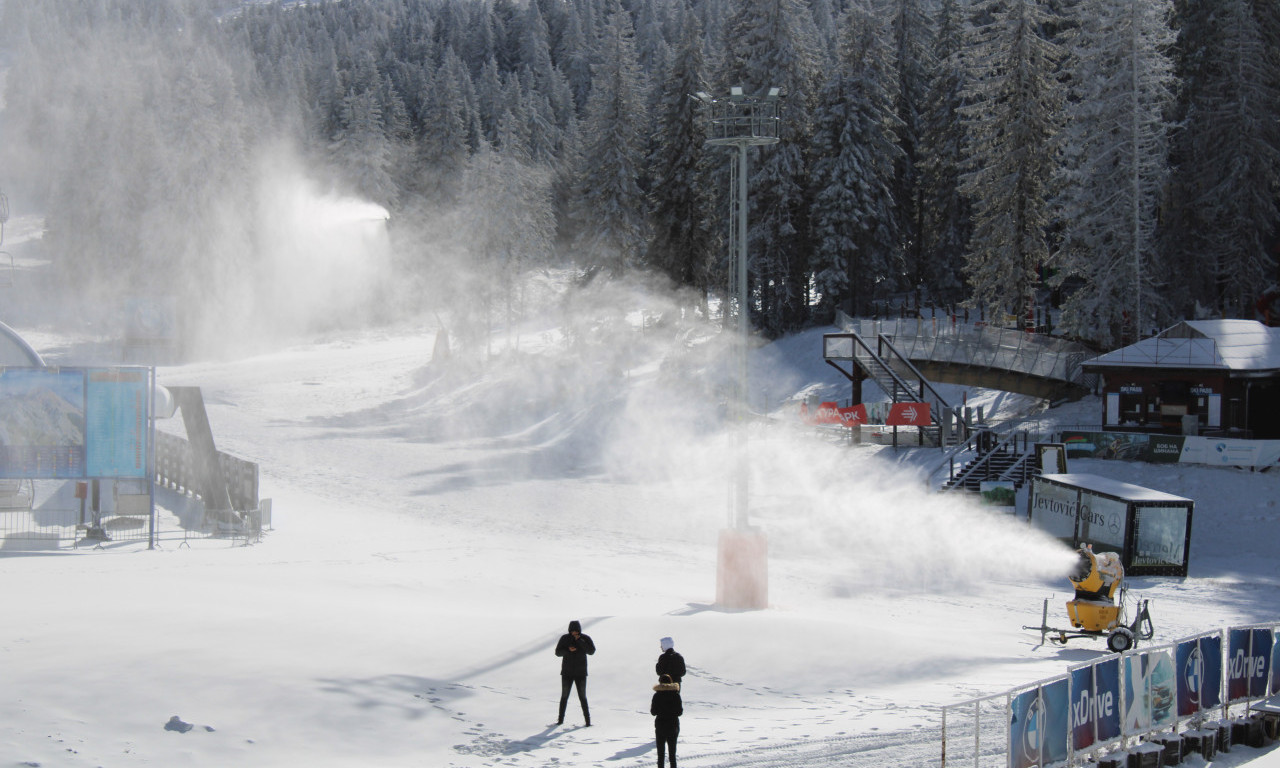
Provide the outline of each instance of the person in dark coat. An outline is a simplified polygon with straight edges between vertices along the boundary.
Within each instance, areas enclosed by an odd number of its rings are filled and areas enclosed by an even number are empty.
[[[655,666],[656,674],[660,677],[665,674],[671,676],[673,682],[680,684],[686,672],[685,662],[681,654],[674,650],[674,644],[671,637],[665,637],[660,639],[660,647],[662,651]]]
[[[679,719],[683,712],[679,683],[673,681],[670,675],[663,674],[659,679],[659,683],[653,687],[654,693],[652,698],[650,711],[654,718],[657,753],[658,768],[664,768],[664,756],[669,755],[671,768],[677,768],[676,753],[677,740],[680,729]]]
[[[585,689],[587,674],[587,656],[593,654],[596,649],[593,641],[589,636],[581,633],[580,621],[574,620],[569,623],[568,632],[561,637],[556,646],[555,655],[562,658],[561,666],[562,690],[559,705],[558,724],[563,724],[568,699],[571,687],[576,686],[578,698],[580,702],[586,727],[592,726]]]

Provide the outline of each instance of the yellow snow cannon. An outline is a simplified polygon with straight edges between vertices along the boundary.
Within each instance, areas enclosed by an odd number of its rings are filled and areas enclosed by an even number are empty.
[[[1131,624],[1125,620],[1127,590],[1122,563],[1118,554],[1111,552],[1094,553],[1091,547],[1086,546],[1077,550],[1077,561],[1068,577],[1074,588],[1074,598],[1066,603],[1071,629],[1060,629],[1047,626],[1048,599],[1045,599],[1041,626],[1023,628],[1041,631],[1041,645],[1046,639],[1056,644],[1065,644],[1070,638],[1089,637],[1106,637],[1108,648],[1114,652],[1123,652],[1136,647],[1138,640],[1150,640],[1154,634],[1146,599],[1140,601],[1136,617]]]

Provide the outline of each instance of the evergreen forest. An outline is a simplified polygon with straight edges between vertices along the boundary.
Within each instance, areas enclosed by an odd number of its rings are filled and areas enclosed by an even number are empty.
[[[511,313],[521,285],[546,269],[571,267],[582,282],[657,275],[700,312],[726,293],[734,150],[708,145],[708,108],[695,94],[725,95],[738,86],[752,99],[779,88],[779,143],[750,150],[750,308],[753,327],[768,338],[831,321],[838,310],[857,316],[967,312],[992,322],[1042,325],[1052,306],[1055,331],[1107,350],[1187,317],[1256,317],[1258,299],[1276,280],[1280,246],[1280,3],[1270,0],[277,0],[0,0],[0,182],[30,197],[46,215],[46,241],[67,279],[177,295],[216,294],[229,273],[252,273],[261,244],[255,179],[269,160],[292,155],[319,184],[385,208],[397,273],[423,307],[463,317]]]

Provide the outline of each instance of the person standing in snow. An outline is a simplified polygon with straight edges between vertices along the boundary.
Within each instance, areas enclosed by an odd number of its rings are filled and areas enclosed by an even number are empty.
[[[660,677],[665,674],[670,676],[673,682],[679,684],[686,673],[685,663],[682,655],[674,650],[674,645],[672,637],[662,637],[660,643],[661,653],[655,667],[656,674]]]
[[[590,727],[591,722],[585,689],[587,674],[587,656],[595,653],[595,644],[589,636],[581,633],[580,621],[574,620],[569,623],[568,632],[561,637],[556,646],[555,655],[562,658],[561,669],[562,689],[559,705],[558,724],[563,724],[570,688],[576,685],[578,698],[582,708],[585,726]]]
[[[671,675],[665,674],[659,678],[659,683],[653,687],[654,692],[651,702],[650,712],[654,717],[655,733],[657,745],[657,760],[658,768],[664,768],[664,756],[669,755],[671,768],[677,768],[676,755],[676,746],[680,728],[679,719],[683,712],[679,683],[673,681]]]

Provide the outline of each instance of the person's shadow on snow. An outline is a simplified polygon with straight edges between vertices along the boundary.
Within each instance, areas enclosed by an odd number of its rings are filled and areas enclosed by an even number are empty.
[[[656,749],[656,742],[651,740],[643,745],[620,751],[609,757],[605,760],[612,761],[624,760],[630,758],[638,757]]]
[[[548,726],[538,733],[522,739],[514,739],[507,742],[503,749],[504,755],[511,755],[531,751],[545,745],[560,735],[578,729],[576,728],[566,728],[558,724],[548,725]]]

